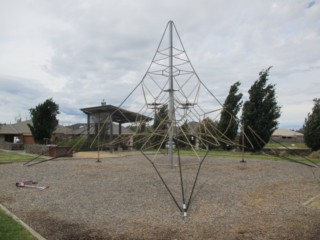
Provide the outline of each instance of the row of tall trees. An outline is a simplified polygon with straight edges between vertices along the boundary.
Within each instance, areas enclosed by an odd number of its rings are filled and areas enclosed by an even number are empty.
[[[254,83],[249,90],[249,99],[243,104],[242,98],[243,94],[239,92],[240,82],[234,83],[230,88],[229,93],[222,107],[220,120],[216,122],[209,118],[203,119],[198,128],[199,137],[201,138],[201,147],[212,149],[217,146],[227,150],[231,149],[236,137],[237,137],[240,123],[243,127],[246,134],[245,149],[249,150],[258,151],[262,149],[269,140],[278,123],[277,119],[280,117],[280,108],[277,103],[275,89],[275,85],[268,84],[268,78],[271,67],[260,72],[259,77]],[[165,105],[155,111],[154,123],[149,131],[153,133],[153,136],[148,144],[156,148],[163,147],[167,141],[165,138],[168,127],[168,106]],[[185,122],[177,133],[176,143],[182,148],[187,146],[190,141],[188,131],[188,123]],[[243,105],[240,121],[237,116],[240,111]]]
[[[278,125],[278,120],[281,114],[281,109],[276,100],[275,85],[268,83],[268,78],[271,67],[259,73],[259,79],[255,81],[249,90],[249,99],[243,105],[240,121],[236,117],[242,106],[242,94],[238,92],[240,84],[238,81],[230,87],[229,94],[224,102],[219,123],[215,123],[208,119],[204,119],[200,128],[200,133],[205,134],[205,130],[211,132],[212,134],[204,138],[203,142],[207,142],[207,146],[210,150],[216,141],[213,136],[218,136],[219,143],[222,148],[226,150],[230,149],[230,142],[234,141],[238,133],[240,122],[243,127],[242,132],[246,137],[239,139],[239,143],[244,145],[246,150],[259,151],[268,143],[273,133],[276,129]],[[320,149],[320,98],[313,99],[314,105],[312,111],[306,118],[302,130],[304,134],[304,139],[305,143],[311,150],[316,151]]]
[[[230,88],[229,94],[224,102],[220,120],[217,127],[221,134],[220,141],[221,148],[228,150],[230,147],[230,142],[234,141],[238,133],[239,125],[241,123],[245,137],[240,139],[240,144],[245,146],[245,150],[259,151],[268,143],[271,136],[278,124],[278,119],[281,114],[276,98],[275,85],[271,84],[268,84],[268,78],[271,67],[260,72],[259,77],[254,83],[249,90],[249,99],[243,104],[242,113],[240,121],[236,117],[242,106],[242,94],[238,92],[240,84],[238,81],[233,85]],[[242,143],[242,139],[246,140]]]
[[[221,147],[226,150],[230,150],[236,137],[237,137],[240,123],[243,126],[247,141],[243,142],[247,150],[260,151],[269,140],[278,123],[277,119],[280,117],[280,108],[277,104],[275,90],[275,86],[267,82],[271,66],[267,69],[259,72],[259,79],[255,81],[249,90],[249,99],[244,104],[242,100],[243,94],[239,92],[240,82],[234,83],[230,88],[229,93],[222,107],[220,120],[216,122],[209,118],[203,119],[198,128],[199,137],[201,138],[201,147],[212,149],[215,147]],[[148,145],[156,148],[165,146],[168,127],[168,106],[165,105],[155,111],[154,122],[150,129],[145,130],[152,132],[153,136],[149,140]],[[188,123],[185,122],[177,133],[176,143],[182,148],[187,147],[190,142],[188,131]],[[241,119],[239,120],[237,116],[243,106]]]
[[[244,138],[240,138],[240,144],[245,146],[245,150],[260,151],[269,141],[272,134],[278,125],[278,120],[281,114],[276,98],[275,85],[268,83],[268,78],[271,67],[260,72],[259,77],[254,83],[249,90],[249,99],[243,103],[242,99],[243,94],[239,92],[240,82],[237,82],[230,87],[229,93],[223,105],[219,122],[214,122],[209,118],[203,119],[199,126],[198,130],[202,146],[212,150],[216,145],[226,150],[230,149],[238,134],[240,123],[243,128]],[[41,144],[44,139],[50,139],[59,122],[56,117],[59,112],[59,107],[52,99],[48,99],[43,103],[38,105],[34,108],[30,109],[32,123],[29,127],[36,142]],[[320,98],[314,100],[314,106],[311,113],[309,113],[303,126],[304,137],[306,145],[314,151],[320,149]],[[166,133],[168,129],[168,106],[164,105],[155,112],[154,122],[151,129],[146,129],[145,124],[138,132],[152,131],[153,135],[150,139],[148,145],[156,148],[160,147],[164,147],[167,141],[166,137]],[[178,132],[176,142],[182,148],[187,146],[190,141],[188,133],[188,123],[186,122],[180,127],[182,131]],[[136,136],[137,148],[143,145],[143,136]],[[240,120],[236,117],[242,108],[242,114]]]

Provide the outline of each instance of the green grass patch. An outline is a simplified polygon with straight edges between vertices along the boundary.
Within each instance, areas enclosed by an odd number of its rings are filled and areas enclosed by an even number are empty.
[[[229,158],[242,159],[242,155],[245,159],[261,159],[276,160],[280,159],[278,157],[274,156],[260,154],[248,153],[244,153],[244,155],[243,156],[241,152],[237,152],[219,151],[209,151],[208,155],[206,156],[210,157]],[[194,151],[186,150],[180,150],[180,154],[183,155],[196,156],[197,153],[199,156],[203,156],[207,153],[204,151],[198,151],[195,153]]]
[[[278,143],[269,143],[263,148],[277,148],[285,146],[286,147],[291,148],[304,149],[308,149],[308,147],[303,143],[296,143],[282,142],[281,145]]]
[[[1,209],[0,210],[0,239],[25,240],[35,240],[37,239],[18,223]]]
[[[260,160],[271,160],[275,161],[284,160],[292,160],[302,162],[310,162],[306,158],[298,156],[288,156],[287,159],[285,157],[269,155],[260,153],[249,153],[247,152],[242,155],[242,153],[240,152],[217,151],[216,151],[210,151],[207,156],[210,157],[216,157],[220,159],[237,159],[241,160],[243,156],[244,160],[247,160],[253,159]],[[190,150],[180,150],[180,155],[196,156],[196,154],[201,157],[205,155],[207,153],[204,151],[199,151],[195,152]],[[319,164],[320,164],[320,159],[310,159],[310,160]],[[177,154],[177,151],[174,152]]]
[[[3,163],[21,162],[23,162],[28,161],[38,156],[35,155],[30,155],[18,152],[13,151],[1,150],[0,151],[0,164]],[[38,158],[39,160],[44,158]]]

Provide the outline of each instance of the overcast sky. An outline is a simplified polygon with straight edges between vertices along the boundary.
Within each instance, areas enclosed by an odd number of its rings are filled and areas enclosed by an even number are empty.
[[[286,0],[273,1],[251,0],[198,0],[194,1],[170,0],[155,1],[151,0],[53,0],[0,0],[0,123],[14,123],[16,118],[20,116],[24,120],[30,118],[29,109],[51,97],[60,106],[59,123],[65,125],[80,122],[86,122],[86,116],[78,109],[100,105],[103,98],[108,104],[119,105],[143,77],[155,52],[168,21],[173,20],[190,59],[201,80],[222,103],[226,99],[230,86],[237,81],[241,82],[240,90],[244,95],[244,101],[248,98],[248,90],[257,78],[260,71],[271,66],[269,83],[276,85],[277,100],[282,109],[279,127],[299,129],[313,106],[313,99],[320,96],[320,1]]]

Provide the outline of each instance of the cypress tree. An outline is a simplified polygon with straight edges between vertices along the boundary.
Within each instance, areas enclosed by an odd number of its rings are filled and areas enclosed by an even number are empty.
[[[312,113],[308,113],[308,115],[306,119],[303,127],[304,131],[304,140],[306,145],[314,151],[316,151],[320,149],[320,99],[318,98],[317,98],[313,100],[314,102],[314,106],[312,110]]]
[[[217,127],[220,132],[221,136],[219,141],[222,148],[226,150],[230,150],[231,146],[230,147],[231,142],[229,141],[233,141],[236,138],[238,130],[239,123],[236,118],[236,116],[238,113],[242,105],[242,101],[240,101],[243,95],[242,93],[237,93],[239,89],[240,83],[241,82],[237,82],[231,86],[229,92],[229,93],[223,105],[223,108],[221,113],[220,120]]]
[[[255,81],[255,82],[248,91],[249,95],[249,100],[244,103],[243,108],[241,121],[244,127],[244,130],[248,140],[246,140],[244,144],[247,150],[256,151],[260,151],[270,139],[272,134],[277,127],[278,123],[277,119],[281,116],[280,108],[277,103],[275,89],[275,85],[271,84],[267,84],[269,74],[270,66],[268,69],[264,70],[259,73],[259,79]]]

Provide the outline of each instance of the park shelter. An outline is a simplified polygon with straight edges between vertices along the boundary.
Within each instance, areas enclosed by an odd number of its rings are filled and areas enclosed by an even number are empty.
[[[87,115],[87,133],[89,137],[91,130],[92,126],[94,126],[94,133],[97,134],[102,132],[105,127],[104,136],[107,136],[109,143],[112,143],[115,135],[121,135],[123,130],[122,124],[129,123],[139,122],[145,123],[153,119],[152,118],[145,116],[141,114],[130,111],[111,105],[107,105],[103,101],[100,106],[79,109]],[[115,122],[118,126],[117,128],[113,127]],[[116,134],[113,129],[117,129],[118,131]],[[112,148],[115,146],[109,146]]]

